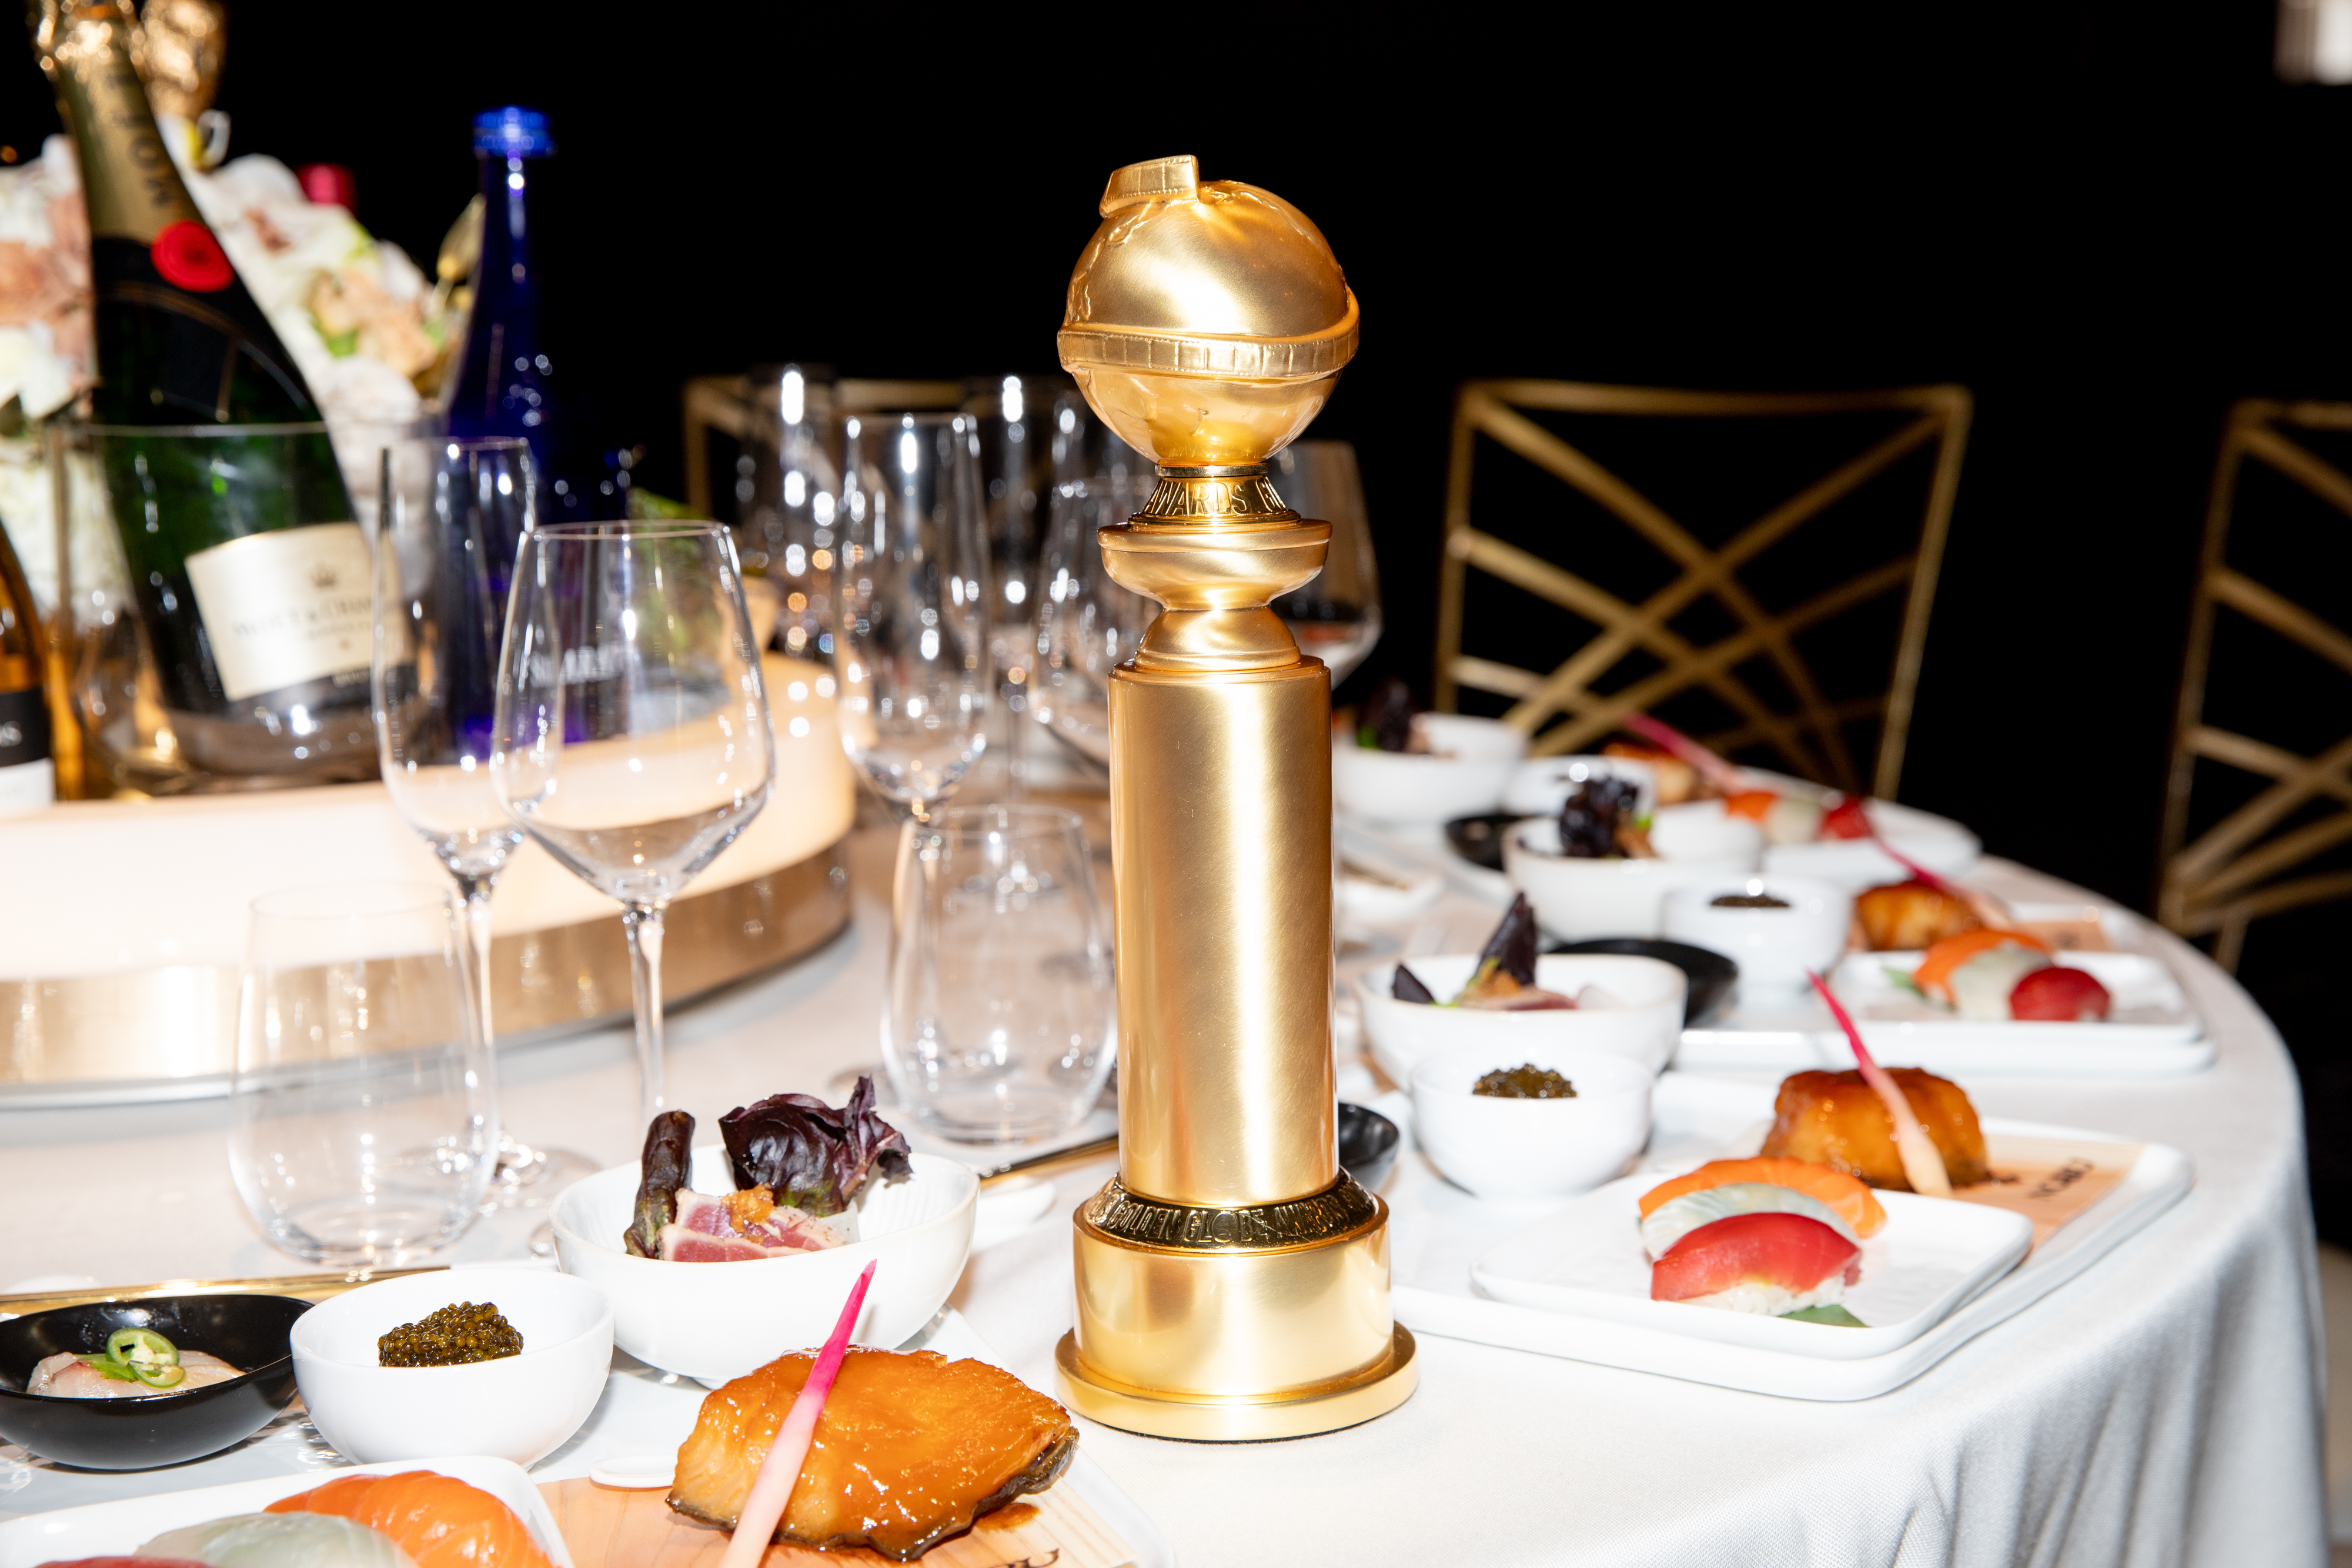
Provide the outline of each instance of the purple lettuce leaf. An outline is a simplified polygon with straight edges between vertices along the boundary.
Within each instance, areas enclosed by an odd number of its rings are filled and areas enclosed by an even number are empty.
[[[836,1109],[814,1095],[781,1093],[721,1116],[719,1125],[738,1189],[765,1185],[779,1204],[789,1204],[816,1217],[844,1212],[877,1166],[884,1179],[896,1181],[911,1174],[908,1145],[900,1133],[872,1112],[875,1091],[871,1077],[861,1076],[845,1106]]]

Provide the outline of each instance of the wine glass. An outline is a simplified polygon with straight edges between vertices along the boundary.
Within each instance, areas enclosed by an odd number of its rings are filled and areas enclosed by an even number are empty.
[[[842,499],[837,513],[835,664],[843,747],[869,784],[919,821],[954,791],[985,750],[992,695],[985,591],[989,575],[980,507],[976,421],[962,413],[863,414],[846,421]]]
[[[753,418],[745,436],[736,487],[744,519],[736,530],[745,570],[765,581],[777,598],[777,624],[784,652],[796,658],[829,658],[831,654],[834,516],[839,492],[838,422],[834,414],[828,372],[818,367],[787,364],[756,368],[750,376]]]
[[[996,673],[1002,727],[991,745],[1003,744],[1007,798],[1019,799],[1026,783],[1029,695],[1035,669],[1038,565],[1047,527],[1053,482],[1054,395],[1059,381],[1009,375],[982,382],[969,391],[963,410],[974,418],[980,441],[980,473],[991,575],[986,595],[991,657]]]
[[[664,910],[738,835],[768,800],[774,768],[770,718],[730,529],[712,521],[542,523],[522,538],[500,653],[491,769],[498,796],[520,828],[566,868],[621,904],[629,948],[641,1084],[641,1125],[664,1109],[661,958]]]
[[[268,895],[254,902],[241,984],[229,1142],[231,1173],[242,1198],[271,1243],[306,1260],[353,1267],[397,1266],[456,1241],[479,1215],[499,1139],[495,1080],[467,980],[462,923],[446,888],[393,882],[307,887]]]
[[[1303,652],[1324,660],[1335,687],[1366,658],[1380,638],[1382,622],[1377,570],[1358,462],[1350,443],[1317,439],[1295,443],[1272,459],[1269,476],[1286,503],[1306,518],[1328,522],[1333,531],[1323,570],[1310,582],[1272,603],[1291,629]]]
[[[1108,683],[1111,671],[1132,655],[1159,609],[1155,602],[1115,582],[1103,563],[1098,529],[1123,523],[1145,504],[1157,479],[1153,465],[1094,416],[1080,395],[1072,392],[1056,400],[1054,416],[1054,485],[1049,506],[1050,524],[1039,571],[1037,654],[1032,716],[1081,758],[1107,766],[1109,753]]]
[[[430,438],[397,441],[379,451],[379,520],[375,550],[373,690],[381,771],[396,810],[426,841],[456,883],[463,902],[482,1033],[494,1062],[491,894],[521,835],[491,786],[489,765],[499,643],[517,548],[536,519],[536,480],[527,444],[518,438],[471,440]],[[527,1145],[508,1135],[500,1139],[493,1201],[505,1208],[535,1206],[599,1166],[583,1155]]]

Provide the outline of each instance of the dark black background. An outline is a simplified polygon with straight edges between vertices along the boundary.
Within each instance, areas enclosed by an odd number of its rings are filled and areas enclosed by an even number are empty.
[[[2352,397],[2352,339],[2342,293],[2352,89],[2281,85],[2273,72],[2270,5],[1979,6],[1919,25],[1872,11],[1680,9],[1638,32],[1468,7],[1208,16],[1128,34],[1116,13],[1023,5],[976,8],[414,5],[385,11],[236,0],[223,96],[237,151],[352,166],[362,221],[425,262],[474,185],[469,113],[508,100],[546,109],[562,151],[548,271],[564,316],[562,374],[592,398],[606,438],[647,445],[646,484],[679,494],[678,386],[687,376],[794,357],[860,375],[953,376],[1051,369],[1063,288],[1111,167],[1175,151],[1297,202],[1328,235],[1363,306],[1363,348],[1314,433],[1359,444],[1387,591],[1388,630],[1370,664],[1428,690],[1448,409],[1457,382],[1487,374],[1772,390],[1959,381],[1979,399],[1902,796],[1974,825],[1990,847],[2145,908],[2152,891],[2166,751],[2204,497],[2223,410],[2239,395]],[[2352,1014],[2338,998],[2343,918],[2332,912],[2255,932],[2243,970],[2297,1047],[2315,1102],[2339,1097],[2327,1061]],[[56,124],[38,75],[22,55],[8,68],[0,139],[27,150]],[[2324,1225],[2336,1199],[2328,1116],[2314,1139]]]

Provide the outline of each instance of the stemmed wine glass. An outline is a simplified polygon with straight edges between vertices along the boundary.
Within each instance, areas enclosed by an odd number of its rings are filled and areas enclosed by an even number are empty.
[[[1335,687],[1368,657],[1382,630],[1381,595],[1360,470],[1352,445],[1343,441],[1297,442],[1272,459],[1269,476],[1285,502],[1306,517],[1329,523],[1332,535],[1324,570],[1306,586],[1276,600],[1273,606],[1291,629],[1303,652],[1324,660]]]
[[[567,522],[538,527],[522,540],[500,653],[491,771],[499,797],[520,828],[572,873],[621,904],[629,948],[641,1081],[641,1125],[663,1110],[662,931],[666,906],[741,832],[768,800],[774,768],[770,718],[730,529],[717,522]]]
[[[492,1040],[491,898],[500,873],[521,837],[491,787],[489,764],[499,642],[516,550],[535,520],[536,482],[527,444],[520,439],[459,440],[401,440],[380,449],[379,523],[375,551],[373,692],[382,774],[396,810],[425,841],[457,883],[463,907],[484,1042]],[[528,1145],[502,1134],[491,1198],[500,1207],[544,1204],[565,1186],[599,1167],[583,1155]]]
[[[1031,704],[1032,716],[1074,752],[1097,765],[1107,765],[1109,754],[1108,685],[1110,672],[1132,654],[1159,610],[1153,601],[1115,582],[1103,563],[1098,529],[1123,523],[1145,504],[1157,479],[1153,465],[1096,417],[1075,391],[1055,400],[1052,444],[1055,478],[1049,503],[1049,528],[1039,569],[1036,676]]]
[[[984,751],[992,691],[985,595],[989,574],[979,495],[976,422],[967,413],[865,414],[846,421],[842,502],[837,510],[835,659],[843,747],[869,784],[919,821],[953,793]]]

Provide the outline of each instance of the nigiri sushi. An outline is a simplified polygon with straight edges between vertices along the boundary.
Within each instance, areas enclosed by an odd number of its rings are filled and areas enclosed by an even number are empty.
[[[260,1513],[228,1517],[169,1531],[139,1547],[140,1555],[192,1559],[214,1568],[415,1568],[409,1556],[383,1534],[349,1520],[305,1513],[279,1514]]]
[[[1839,1303],[1845,1287],[1860,1278],[1860,1245],[1818,1218],[1783,1211],[1737,1214],[1702,1226],[1681,1237],[1653,1266],[1652,1299],[1774,1316]]]
[[[427,1469],[393,1474],[344,1477],[269,1505],[271,1514],[336,1515],[384,1534],[420,1568],[548,1568],[548,1560],[533,1540],[526,1524],[495,1496],[456,1479]]]
[[[1765,1183],[1732,1183],[1686,1194],[1656,1207],[1642,1220],[1641,1234],[1645,1250],[1654,1260],[1668,1252],[1686,1235],[1723,1218],[1750,1213],[1785,1213],[1800,1215],[1828,1226],[1842,1237],[1858,1244],[1858,1238],[1841,1216],[1816,1197],[1786,1186]]]
[[[1768,1183],[1806,1193],[1834,1210],[1858,1239],[1872,1236],[1885,1223],[1885,1213],[1866,1183],[1852,1175],[1815,1162],[1784,1157],[1713,1160],[1685,1175],[1671,1179],[1646,1192],[1639,1201],[1639,1213],[1645,1220],[1658,1207],[1685,1195],[1735,1183]]]
[[[141,1556],[112,1555],[75,1560],[69,1562],[55,1561],[38,1565],[38,1568],[210,1568],[194,1559]]]

